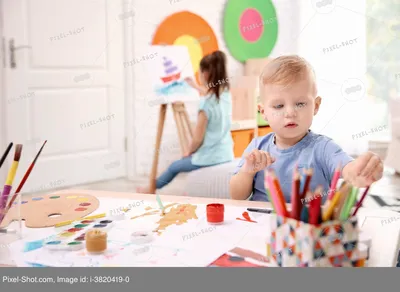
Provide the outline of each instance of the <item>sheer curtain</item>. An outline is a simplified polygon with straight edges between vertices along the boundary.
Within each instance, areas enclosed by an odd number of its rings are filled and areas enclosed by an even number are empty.
[[[368,137],[362,132],[370,132],[370,129],[379,126],[373,116],[382,114],[387,109],[379,108],[369,94],[366,76],[367,68],[366,47],[366,24],[367,20],[365,0],[340,1],[335,0],[302,1],[301,12],[301,28],[296,40],[299,45],[299,53],[313,65],[317,78],[318,94],[323,98],[319,113],[315,116],[312,128],[315,132],[331,137],[347,152],[352,155],[356,155],[368,149]]]

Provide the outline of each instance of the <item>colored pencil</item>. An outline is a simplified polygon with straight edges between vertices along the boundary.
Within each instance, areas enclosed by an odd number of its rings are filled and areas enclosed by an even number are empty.
[[[322,192],[323,188],[319,186],[314,193],[315,195],[319,194],[319,196],[315,196],[310,202],[309,213],[309,223],[311,224],[318,225],[320,221],[321,204],[322,198]]]
[[[302,207],[301,204],[301,200],[299,192],[300,182],[300,175],[296,166],[294,173],[293,181],[292,186],[291,208],[291,218],[295,219],[296,220],[300,220]]]
[[[300,199],[302,195],[304,190],[305,181],[305,177],[300,171],[299,173],[300,177],[300,182],[299,193]]]
[[[16,190],[14,195],[10,201],[7,207],[7,210],[10,209],[13,203],[18,195],[21,191],[28,178],[36,163],[43,149],[47,142],[47,140],[45,140],[43,144],[32,162],[22,179]]]
[[[356,201],[359,189],[354,187],[352,187],[352,191],[350,195],[348,197],[342,209],[340,216],[340,220],[346,220],[349,218],[351,211],[351,209],[354,205],[355,201]]]
[[[336,189],[337,183],[340,177],[340,173],[341,165],[340,162],[336,169],[334,173],[330,188],[328,195],[328,199],[329,201],[332,200],[335,195],[335,191]]]
[[[3,190],[0,203],[0,221],[1,223],[6,214],[5,211],[7,204],[9,195],[11,191],[13,182],[17,171],[22,152],[22,145],[17,143],[14,156],[14,160],[10,168]]]
[[[368,186],[365,190],[360,200],[357,205],[355,210],[352,215],[353,216],[355,216],[357,213],[360,207],[361,207],[364,200],[370,188],[370,186]]]
[[[301,214],[301,221],[305,223],[309,223],[308,222],[309,215],[308,208],[307,206],[303,206]]]
[[[313,169],[311,168],[310,168],[306,170],[306,174],[304,186],[303,192],[301,196],[301,199],[303,199],[305,198],[307,193],[309,189],[310,184],[313,173]]]
[[[0,161],[0,169],[1,167],[2,166],[10,151],[13,145],[12,141],[8,146],[1,158]]]
[[[266,185],[266,189],[268,196],[269,194],[271,204],[273,207],[276,213],[276,214],[281,215],[281,209],[279,204],[278,206],[278,201],[276,197],[276,193],[274,189],[274,187],[271,176],[270,176],[269,172],[265,171],[264,180],[264,184]]]
[[[337,191],[334,196],[332,200],[329,201],[329,206],[328,204],[327,208],[323,214],[322,219],[323,221],[327,221],[330,220],[333,214],[335,207],[338,203],[342,195],[343,194],[339,191]]]
[[[268,171],[265,171],[264,174],[264,188],[265,188],[268,199],[273,209],[274,213],[277,213],[276,208],[274,204],[274,201],[270,190],[271,186],[268,181]]]
[[[273,210],[272,209],[272,213],[276,213],[276,208],[275,210],[274,202],[273,202],[271,194],[268,188],[266,186],[266,193],[270,203]]]
[[[341,194],[339,201],[336,206],[334,210],[333,217],[333,219],[338,220],[340,219],[340,214],[342,209],[351,189],[351,187],[348,183],[344,182],[343,182],[339,190],[339,191]]]
[[[268,186],[270,186],[268,188],[270,192],[275,210],[276,210],[277,215],[281,216],[285,216],[285,213],[282,206],[281,201],[277,192],[271,172],[268,172],[268,173],[265,178],[266,178]]]
[[[284,217],[288,217],[288,213],[286,207],[286,201],[284,195],[280,186],[279,181],[274,172],[272,171],[270,172],[273,184],[275,188],[277,198],[278,202],[281,206],[282,212],[282,216]]]

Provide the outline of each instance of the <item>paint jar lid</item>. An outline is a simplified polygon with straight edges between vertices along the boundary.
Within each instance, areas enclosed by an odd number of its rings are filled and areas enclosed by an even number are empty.
[[[131,234],[131,242],[137,244],[143,244],[151,242],[153,240],[153,236],[151,232],[147,231],[136,231]]]
[[[211,203],[213,204],[208,204],[206,208],[207,208],[207,212],[211,212],[224,213],[224,205],[219,203]]]

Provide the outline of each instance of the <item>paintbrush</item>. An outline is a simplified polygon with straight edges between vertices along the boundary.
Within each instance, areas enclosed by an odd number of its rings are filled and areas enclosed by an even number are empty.
[[[0,160],[0,169],[1,167],[2,166],[10,151],[13,145],[12,141],[8,146]]]
[[[29,167],[21,181],[16,190],[15,193],[9,203],[7,207],[6,213],[10,208],[18,195],[21,191],[25,183],[34,167],[36,162],[38,159],[43,149],[47,142],[47,140],[46,139],[35,157],[33,161]],[[0,225],[1,223],[1,216],[0,218]]]
[[[1,222],[6,213],[2,214],[5,209],[8,199],[8,197],[11,191],[13,182],[17,171],[22,151],[22,144],[17,144],[16,147],[14,156],[14,160],[9,171],[3,190],[0,202],[0,214]]]
[[[165,215],[165,209],[163,205],[160,197],[159,194],[156,194],[156,199],[162,214],[163,215]]]

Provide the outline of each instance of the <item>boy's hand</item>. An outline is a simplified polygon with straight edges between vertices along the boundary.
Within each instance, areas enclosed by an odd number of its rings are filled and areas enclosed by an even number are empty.
[[[268,152],[256,149],[255,148],[252,152],[248,153],[245,157],[245,162],[243,166],[241,171],[244,172],[249,173],[253,175],[269,166],[274,162],[275,162],[275,158],[271,157],[271,156]]]
[[[383,174],[383,163],[379,156],[372,152],[367,152],[360,156],[355,160],[345,166],[343,170],[343,175],[344,179],[354,186],[360,188],[369,186],[373,183],[377,181],[382,178]]]

